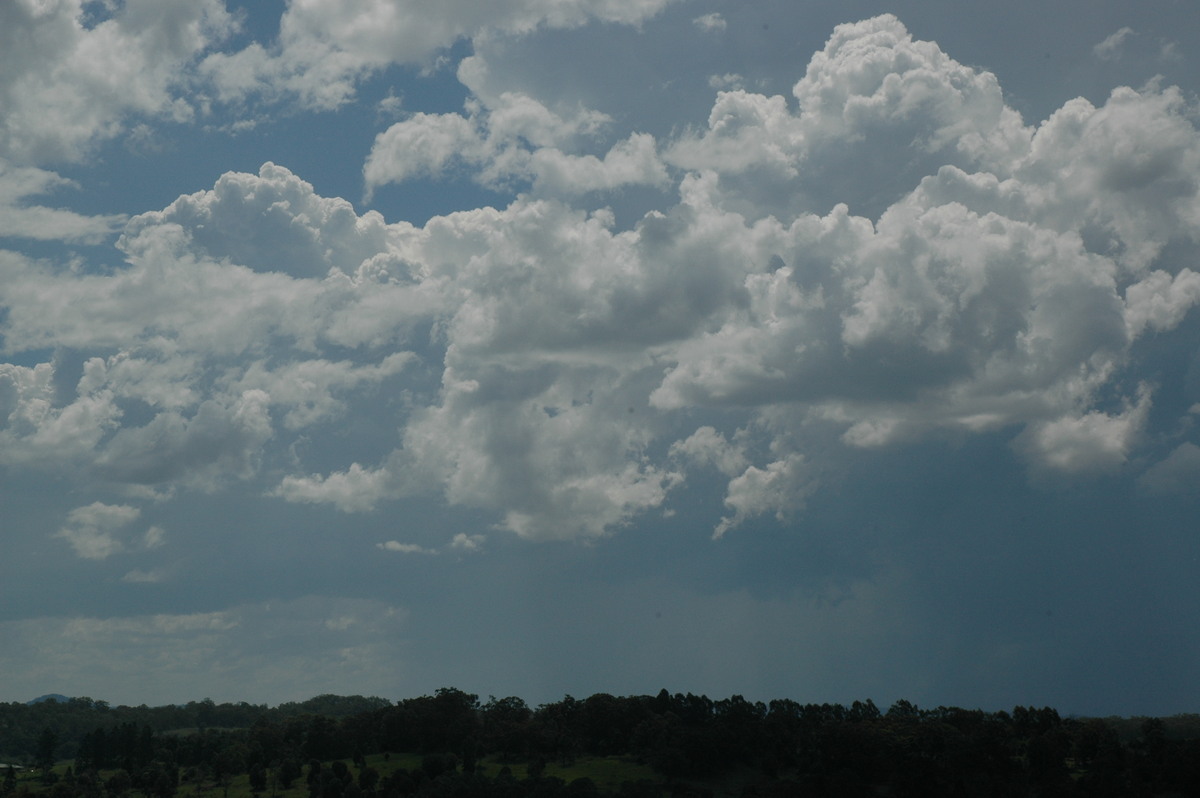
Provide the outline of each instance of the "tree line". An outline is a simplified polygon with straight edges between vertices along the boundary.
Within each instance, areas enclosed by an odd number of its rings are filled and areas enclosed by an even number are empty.
[[[43,774],[33,785],[2,773],[0,794],[49,792],[51,798],[165,798],[217,789],[226,798],[234,778],[246,778],[253,796],[302,788],[310,798],[406,798],[410,796],[587,796],[601,794],[586,778],[567,783],[543,775],[548,763],[569,764],[584,757],[621,757],[650,766],[661,779],[623,785],[622,796],[704,796],[736,784],[736,794],[748,796],[988,796],[1115,796],[1200,795],[1200,717],[1121,719],[1062,718],[1054,708],[1015,707],[1010,713],[948,707],[925,709],[900,700],[883,712],[871,702],[804,704],[785,699],[754,703],[739,696],[716,700],[687,693],[618,697],[603,693],[530,707],[520,697],[488,698],[445,687],[434,694],[392,702],[378,698],[325,696],[275,707],[205,701],[170,707],[114,707],[86,698],[53,705],[0,705],[0,760],[25,762]],[[383,773],[367,764],[367,757],[402,752],[420,754],[420,766]],[[485,776],[482,761],[514,766]],[[71,759],[70,769],[60,775],[54,764]]]

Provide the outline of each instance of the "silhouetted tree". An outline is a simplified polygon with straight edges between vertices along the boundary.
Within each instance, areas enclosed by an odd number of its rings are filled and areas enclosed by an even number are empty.
[[[522,699],[512,696],[499,699],[492,697],[481,709],[481,733],[487,750],[499,754],[502,761],[512,761],[527,753],[529,724],[532,712]]]
[[[277,775],[280,786],[286,790],[290,789],[293,782],[302,774],[302,769],[298,761],[293,758],[285,758],[279,764],[277,771]]]
[[[379,782],[380,777],[378,771],[371,767],[367,766],[360,771],[358,777],[358,785],[363,792],[370,792],[374,791]]]
[[[249,768],[248,773],[249,786],[252,794],[258,795],[266,791],[267,785],[267,774],[266,770],[261,763],[255,763]]]
[[[35,760],[36,767],[41,771],[43,780],[48,780],[52,769],[56,761],[55,757],[58,745],[58,735],[47,726],[41,733],[38,738]]]

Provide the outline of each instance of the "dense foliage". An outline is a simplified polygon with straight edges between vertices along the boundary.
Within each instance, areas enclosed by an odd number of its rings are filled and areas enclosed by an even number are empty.
[[[736,696],[720,700],[689,694],[619,697],[599,693],[581,701],[570,697],[532,709],[516,696],[486,701],[453,688],[393,703],[379,698],[324,696],[275,708],[204,701],[169,707],[115,707],[85,698],[31,705],[0,703],[0,761],[23,763],[35,773],[22,779],[0,772],[0,794],[47,793],[53,798],[122,798],[132,792],[151,798],[216,790],[226,798],[234,779],[244,779],[252,795],[300,790],[311,798],[406,798],[410,796],[581,796],[601,794],[588,778],[568,782],[543,775],[548,764],[570,763],[581,757],[620,757],[650,765],[660,779],[625,783],[612,791],[630,796],[729,794],[767,796],[1140,796],[1200,794],[1200,718],[1194,715],[1163,719],[1064,719],[1054,710],[1017,707],[1010,713],[952,708],[921,709],[902,700],[883,713],[870,700],[846,706],[777,700],[764,704]],[[419,765],[380,773],[366,758],[386,753],[418,753]]]

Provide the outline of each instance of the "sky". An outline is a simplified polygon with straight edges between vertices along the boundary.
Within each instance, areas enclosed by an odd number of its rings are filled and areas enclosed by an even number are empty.
[[[24,701],[50,691],[132,705],[212,700],[275,704],[327,693],[412,697],[446,686],[539,704],[571,695],[689,692],[725,697],[1003,709],[1046,704],[1072,715],[1163,715],[1200,711],[1200,427],[1200,5],[1182,0],[977,3],[769,0],[286,0],[7,0],[0,4],[0,701]]]

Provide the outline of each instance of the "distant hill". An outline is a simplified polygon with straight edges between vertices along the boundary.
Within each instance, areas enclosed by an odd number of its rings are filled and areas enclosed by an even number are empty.
[[[47,702],[64,703],[70,701],[70,698],[61,694],[44,694],[25,703],[28,705],[32,705]]]

